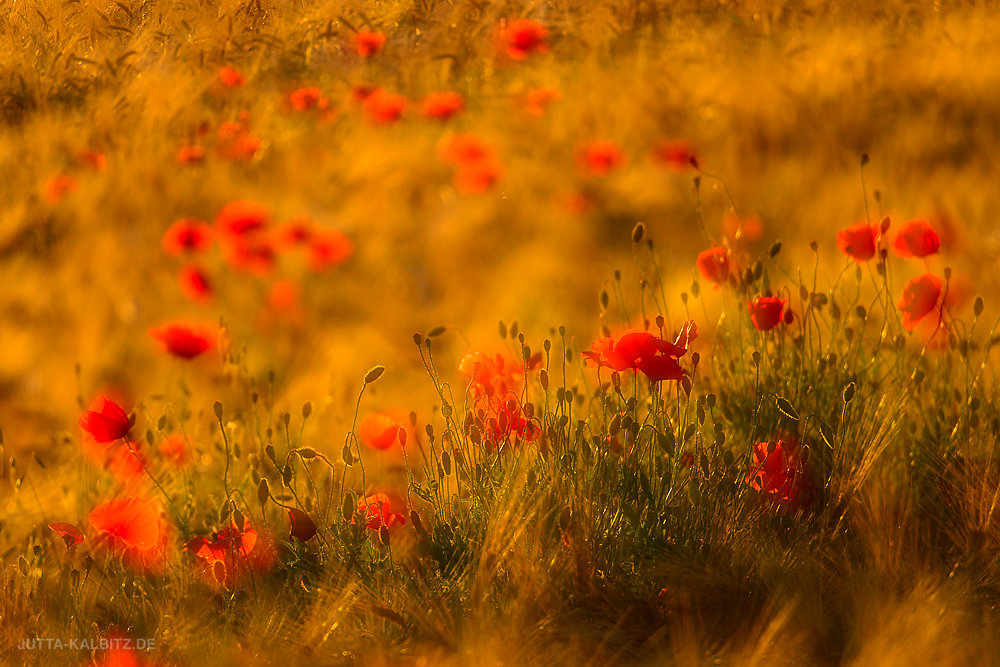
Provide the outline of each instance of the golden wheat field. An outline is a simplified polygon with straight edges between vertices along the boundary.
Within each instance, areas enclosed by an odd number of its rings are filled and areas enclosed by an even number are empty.
[[[989,2],[672,0],[288,0],[5,0],[0,13],[0,665],[853,665],[1000,665],[1000,394],[992,348],[999,342],[1000,8]]]

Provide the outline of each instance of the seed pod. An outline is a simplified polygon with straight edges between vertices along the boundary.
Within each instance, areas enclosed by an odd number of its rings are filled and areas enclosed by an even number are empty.
[[[292,470],[290,464],[286,464],[282,470],[282,481],[285,486],[290,486],[292,479]]]
[[[270,496],[269,486],[266,478],[261,478],[258,488],[257,496],[259,501],[262,505],[266,503]]]
[[[299,456],[304,459],[309,460],[313,459],[317,457],[317,453],[313,448],[304,447],[296,450]]]
[[[344,497],[342,508],[342,515],[347,522],[350,522],[354,517],[356,509],[356,503],[352,495],[348,493]]]
[[[390,535],[388,526],[382,525],[379,530],[379,534],[380,542],[384,545],[388,546],[390,543]]]
[[[342,450],[342,458],[345,464],[349,467],[353,465],[354,459],[349,445],[345,444]]]
[[[645,233],[645,228],[643,223],[639,221],[635,226],[632,232],[632,242],[636,244],[640,243]]]
[[[307,401],[302,405],[302,415],[304,421],[311,415],[312,410],[312,406],[311,402]]]
[[[213,409],[216,417],[221,420],[223,412],[223,408],[221,402],[215,401],[213,405]]]

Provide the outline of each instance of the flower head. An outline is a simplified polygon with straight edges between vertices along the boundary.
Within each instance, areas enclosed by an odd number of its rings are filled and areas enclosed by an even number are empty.
[[[229,66],[224,66],[219,69],[218,75],[221,82],[226,86],[234,88],[242,87],[245,83],[245,79],[242,73],[238,70]]]
[[[801,448],[795,440],[778,440],[769,442],[759,442],[754,445],[752,460],[749,465],[746,480],[750,487],[760,492],[780,509],[787,511],[809,507],[813,502],[814,490],[808,470],[801,456]]]
[[[182,218],[173,223],[164,234],[162,242],[164,249],[168,254],[175,255],[204,251],[210,247],[212,242],[212,229],[207,223],[195,218]]]
[[[578,155],[579,167],[583,173],[593,176],[605,176],[622,167],[626,161],[625,153],[616,143],[608,140],[597,140],[582,147]]]
[[[912,331],[920,320],[936,309],[941,293],[941,279],[931,273],[924,273],[909,280],[904,287],[897,307],[902,311],[902,325],[908,331]]]
[[[837,235],[837,244],[839,249],[857,262],[864,262],[875,256],[877,248],[877,242],[880,227],[876,225],[870,225],[865,221],[840,230]]]
[[[426,117],[444,121],[447,120],[463,111],[465,106],[464,98],[459,93],[453,92],[437,92],[429,95],[423,102],[423,112]]]
[[[398,442],[399,432],[402,426],[397,420],[386,414],[380,413],[373,413],[366,416],[362,421],[359,428],[359,437],[364,444],[372,449],[385,450],[390,448]]]
[[[673,140],[663,142],[655,146],[652,153],[653,160],[657,163],[664,165],[675,171],[681,171],[687,168],[699,169],[699,164],[696,152],[692,144],[684,140]]]
[[[289,508],[288,511],[291,526],[289,538],[294,538],[302,542],[306,542],[317,534],[317,527],[315,523],[308,514],[303,511],[296,508]]]
[[[321,90],[315,86],[306,86],[295,90],[289,96],[289,101],[291,105],[295,110],[305,112],[313,109],[324,110],[330,105],[323,95]]]
[[[703,251],[697,256],[696,262],[700,273],[704,279],[715,284],[716,287],[723,285],[728,281],[731,271],[729,254],[725,248],[717,246]]]
[[[923,258],[937,253],[940,247],[940,237],[927,220],[921,219],[915,219],[903,224],[893,242],[892,247],[896,255],[905,258]]]
[[[562,95],[561,92],[553,88],[545,87],[528,91],[525,101],[525,106],[528,112],[533,115],[539,117],[544,115],[549,106],[561,99]]]
[[[162,350],[174,356],[187,360],[195,358],[215,345],[215,337],[206,330],[201,330],[191,326],[180,324],[169,324],[159,328],[150,328],[148,332],[151,337],[158,342]]]
[[[96,443],[111,443],[125,437],[131,429],[132,423],[122,407],[105,395],[100,395],[90,404],[89,409],[80,416],[78,422],[82,431],[90,436]]]
[[[364,101],[364,108],[370,120],[376,123],[385,125],[394,123],[400,119],[407,104],[407,99],[400,95],[388,92],[380,88],[370,94]]]
[[[529,19],[517,19],[508,24],[501,32],[500,39],[503,48],[507,56],[514,60],[524,60],[533,54],[542,54],[550,51],[546,40],[548,32],[546,27],[540,22]]]
[[[751,320],[755,327],[759,331],[769,331],[778,325],[782,320],[783,311],[786,301],[774,296],[758,296],[746,303],[749,311]]]
[[[189,265],[182,268],[179,273],[178,278],[179,287],[184,295],[192,301],[203,302],[210,300],[213,293],[211,283],[206,273],[198,267],[193,265]]]
[[[383,32],[359,31],[354,36],[354,46],[357,53],[364,58],[369,58],[378,53],[383,47],[386,42],[387,37]]]
[[[139,551],[147,551],[155,548],[160,538],[159,511],[152,502],[136,497],[129,497],[113,500],[98,506],[90,513],[89,520],[92,526],[106,536],[113,547],[118,546]]]
[[[581,353],[590,365],[608,367],[615,371],[622,372],[631,369],[640,371],[653,381],[658,381],[670,379],[678,380],[685,375],[677,360],[686,353],[691,343],[697,336],[697,327],[693,321],[687,321],[673,343],[656,336],[652,332],[635,330],[626,331],[617,340],[610,337],[599,338],[593,343],[590,350]]]
[[[72,524],[61,522],[48,523],[48,527],[63,539],[67,549],[85,540],[85,538],[79,528]]]
[[[392,512],[390,498],[386,493],[375,493],[359,500],[357,506],[357,512],[363,515],[363,520],[367,521],[366,527],[370,530],[377,531],[384,527],[391,527],[394,523],[405,524],[404,514]]]
[[[225,528],[207,537],[202,536],[193,538],[185,544],[184,549],[199,559],[203,568],[203,573],[209,581],[232,589],[252,572],[266,572],[274,565],[274,555],[271,547],[252,527],[249,521],[245,517],[243,525],[239,526],[233,521]]]
[[[331,267],[341,264],[349,259],[353,253],[354,247],[350,239],[339,231],[332,229],[315,230],[307,242],[308,261],[310,269],[318,273],[324,272]]]

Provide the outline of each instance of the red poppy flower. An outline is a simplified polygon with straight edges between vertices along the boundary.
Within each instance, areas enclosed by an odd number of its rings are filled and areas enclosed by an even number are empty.
[[[875,256],[877,249],[877,241],[879,234],[879,225],[870,225],[865,221],[840,230],[837,235],[837,244],[839,249],[857,262],[864,262]]]
[[[632,369],[642,372],[652,381],[658,381],[670,379],[678,380],[683,376],[683,372],[676,359],[686,354],[690,344],[698,335],[697,328],[693,321],[687,321],[673,343],[655,336],[650,332],[633,330],[625,332],[616,340],[610,337],[600,338],[593,343],[590,350],[581,353],[591,365],[608,367],[619,372]]]
[[[180,255],[186,253],[203,251],[209,248],[212,242],[212,230],[208,224],[196,218],[182,218],[173,223],[164,234],[162,243],[165,251],[172,255]]]
[[[132,423],[122,407],[105,395],[99,395],[91,404],[88,410],[80,416],[78,422],[81,430],[88,434],[98,443],[111,443],[125,437],[131,429]]]
[[[423,112],[426,117],[445,121],[464,110],[464,98],[459,93],[453,92],[437,92],[430,95],[423,101]]]
[[[45,190],[46,197],[49,202],[54,205],[59,203],[64,197],[76,190],[78,186],[78,182],[76,178],[68,174],[63,173],[55,176],[46,183]]]
[[[291,526],[289,539],[294,538],[302,542],[306,542],[317,534],[317,526],[307,513],[295,508],[289,508],[288,510]]]
[[[778,325],[782,320],[783,311],[786,301],[773,296],[757,296],[752,301],[748,301],[747,305],[752,323],[758,331],[769,331]]]
[[[272,309],[285,312],[296,311],[299,305],[299,288],[293,281],[276,281],[269,291],[267,299],[267,303]]]
[[[357,507],[357,512],[362,513],[367,521],[367,529],[377,531],[383,526],[390,527],[395,523],[405,524],[404,514],[391,512],[390,497],[383,493],[376,493],[359,500]]]
[[[763,236],[763,224],[759,217],[751,216],[741,218],[734,213],[728,212],[723,218],[723,227],[727,236],[735,241],[756,242]]]
[[[244,519],[242,529],[233,523],[210,537],[196,537],[185,543],[184,550],[201,559],[204,577],[214,585],[220,584],[229,589],[233,588],[252,572],[262,573],[270,569],[274,563],[274,555],[272,546],[255,531],[248,520]]]
[[[362,421],[359,428],[359,437],[364,444],[372,449],[383,450],[389,449],[398,442],[399,432],[402,426],[397,420],[386,414],[380,413],[374,413],[366,416]]]
[[[930,273],[924,273],[909,280],[904,287],[897,307],[902,311],[902,325],[908,331],[912,331],[918,322],[927,315],[935,310],[941,294],[942,283],[940,278]]]
[[[152,550],[157,546],[160,536],[159,513],[157,507],[151,502],[137,497],[129,497],[115,500],[97,506],[90,514],[89,521],[95,529],[107,535],[113,545],[140,551]]]
[[[245,83],[245,79],[241,72],[234,68],[229,66],[224,66],[219,69],[218,75],[221,82],[226,86],[235,88],[242,87]]]
[[[441,142],[439,149],[441,160],[457,165],[470,165],[492,157],[492,153],[481,139],[471,134],[458,134]]]
[[[905,258],[923,258],[937,253],[940,247],[940,237],[927,220],[921,219],[916,219],[903,224],[895,238],[892,246],[895,253],[899,256]]]
[[[524,416],[523,409],[518,401],[512,398],[507,400],[491,401],[492,409],[484,424],[486,440],[496,445],[500,445],[516,437],[527,442],[532,442],[537,439],[540,434],[540,427],[529,420]],[[476,403],[483,404],[483,400]]]
[[[377,89],[364,100],[364,108],[370,119],[377,124],[392,124],[399,120],[407,104],[406,98],[397,94],[390,93],[382,89]]]
[[[170,324],[160,328],[150,328],[148,332],[150,336],[158,342],[162,350],[174,356],[188,360],[198,356],[215,345],[215,336],[205,330],[201,330],[187,325],[175,324]]]
[[[77,160],[83,165],[97,172],[105,172],[107,161],[104,153],[97,151],[89,150],[85,150],[77,153]]]
[[[354,45],[357,52],[362,58],[369,58],[378,53],[384,45],[387,39],[386,35],[380,32],[360,31],[354,35]]]
[[[490,190],[502,177],[502,170],[499,164],[493,160],[482,160],[477,162],[460,166],[456,171],[453,178],[453,184],[456,190],[463,194],[482,194]]]
[[[697,260],[697,266],[702,277],[706,280],[715,284],[716,286],[723,285],[728,281],[730,273],[730,265],[729,254],[725,248],[717,246],[699,253]]]
[[[205,147],[198,145],[189,145],[181,147],[178,151],[177,158],[178,164],[184,166],[203,163],[206,155]]]
[[[578,163],[582,172],[593,176],[605,176],[622,167],[626,161],[626,156],[620,147],[614,142],[607,140],[598,140],[588,144],[581,149],[578,155]]]
[[[318,273],[324,272],[332,266],[340,265],[352,256],[354,247],[350,239],[339,231],[331,229],[315,231],[307,243],[308,263],[311,270]]]
[[[308,111],[312,109],[325,110],[329,106],[328,102],[318,87],[314,86],[306,86],[298,89],[292,92],[289,97],[289,101],[292,107],[298,111]]]
[[[542,87],[528,92],[525,102],[525,107],[530,114],[541,117],[552,104],[561,99],[562,95],[560,91],[552,88]]]
[[[518,19],[508,24],[501,32],[500,38],[502,46],[508,57],[514,60],[523,60],[534,54],[541,54],[549,52],[549,47],[546,41],[548,31],[544,25],[537,21],[529,19]]]
[[[666,166],[676,171],[681,171],[687,168],[699,169],[699,163],[694,147],[688,142],[684,140],[673,140],[658,144],[653,150],[652,155],[655,162]]]
[[[67,549],[85,540],[85,538],[79,528],[72,524],[62,522],[48,523],[48,527],[52,530],[64,540]]]
[[[267,226],[270,220],[270,210],[262,204],[247,200],[236,200],[224,206],[217,216],[215,222],[216,228],[223,234],[228,236],[243,235],[262,229]]]
[[[760,492],[780,509],[790,511],[801,508],[807,508],[812,504],[814,493],[813,485],[807,468],[801,457],[799,444],[794,441],[776,441],[755,443],[753,450],[753,458],[749,465],[746,480],[750,487]]]
[[[174,434],[164,438],[158,446],[158,450],[165,460],[179,467],[184,467],[189,463],[190,457],[187,445],[184,437],[178,434]]]
[[[196,266],[191,265],[182,268],[179,274],[179,285],[182,292],[185,296],[193,301],[202,302],[210,300],[212,296],[213,292],[210,281],[206,273]]]

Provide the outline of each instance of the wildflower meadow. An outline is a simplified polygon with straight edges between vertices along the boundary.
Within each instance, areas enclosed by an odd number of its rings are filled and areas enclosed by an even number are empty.
[[[0,665],[184,666],[189,665],[1000,665],[1000,394],[994,348],[1000,341],[1000,229],[998,225],[1000,14],[993,3],[635,0],[195,1],[11,0],[0,11]]]

